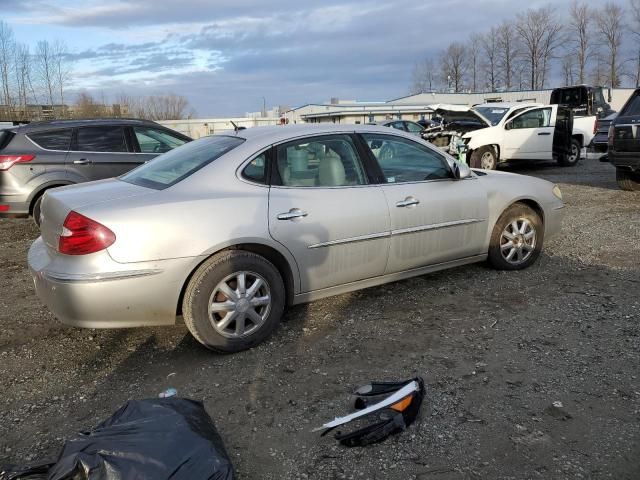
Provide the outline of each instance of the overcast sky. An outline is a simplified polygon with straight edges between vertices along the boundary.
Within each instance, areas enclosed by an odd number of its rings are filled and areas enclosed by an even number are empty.
[[[200,116],[226,116],[261,110],[264,96],[268,107],[281,104],[293,106],[327,100],[331,97],[364,101],[381,101],[406,95],[412,68],[416,61],[434,53],[454,40],[466,40],[470,32],[482,32],[506,18],[513,18],[524,6],[536,8],[551,2],[534,0],[443,0],[315,1],[285,0],[277,2],[256,0],[0,0],[1,17],[14,29],[17,40],[34,46],[38,40],[64,39],[74,59],[73,86],[109,96],[117,93],[146,94],[172,92],[185,95]],[[553,0],[553,4],[564,17],[568,9],[569,0]],[[595,7],[602,2],[591,0]]]

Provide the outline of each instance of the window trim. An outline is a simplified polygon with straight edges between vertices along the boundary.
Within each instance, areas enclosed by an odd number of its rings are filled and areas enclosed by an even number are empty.
[[[386,133],[374,132],[359,132],[357,136],[360,136],[364,148],[366,148],[379,170],[381,176],[379,181],[379,185],[400,185],[446,181],[457,181],[453,175],[452,168],[445,155],[437,150],[433,147],[416,141],[412,138],[408,138],[403,135],[395,135]],[[387,182],[387,178],[382,168],[373,152],[369,147],[363,135],[377,135],[388,136],[401,139],[427,148],[443,161],[447,168],[450,177],[445,178],[418,180],[403,182]]]
[[[34,145],[38,148],[45,151],[52,152],[66,153],[70,151],[71,146],[73,143],[74,132],[74,128],[68,127],[70,128],[60,128],[54,129],[29,132],[24,133],[24,136]],[[71,133],[69,144],[66,150],[49,149],[42,146],[29,136],[32,134],[44,133],[64,131],[70,129]]]
[[[285,140],[272,145],[272,166],[270,169],[269,186],[274,188],[293,189],[336,189],[370,187],[372,184],[365,159],[361,155],[360,149],[358,147],[357,135],[352,132],[344,132],[328,133],[324,132],[319,134],[305,135]],[[356,155],[362,169],[366,183],[357,185],[327,186],[292,186],[282,185],[282,180],[277,167],[278,161],[278,147],[291,143],[303,141],[307,139],[329,137],[334,137],[336,136],[346,136],[350,138],[354,145]]]

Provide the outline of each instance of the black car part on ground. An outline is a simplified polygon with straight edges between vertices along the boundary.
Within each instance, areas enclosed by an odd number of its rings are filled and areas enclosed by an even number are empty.
[[[172,397],[168,398],[129,401],[110,417],[92,430],[66,442],[58,460],[53,464],[35,470],[28,467],[11,467],[1,470],[0,480],[22,480],[44,478],[41,474],[45,468],[48,480],[79,480],[170,479],[174,480],[185,479],[234,480],[233,467],[213,422],[200,402],[182,398]],[[36,478],[30,474],[40,474]]]
[[[334,436],[341,444],[350,447],[368,445],[382,441],[391,435],[404,431],[416,419],[425,394],[423,378],[417,377],[412,379],[399,382],[373,382],[357,389],[354,393],[356,397],[354,405],[356,412],[336,419],[323,425],[319,430],[324,429],[322,437],[338,427],[353,422],[357,423],[355,429],[348,432],[338,431]],[[372,399],[377,399],[376,403],[371,404]]]

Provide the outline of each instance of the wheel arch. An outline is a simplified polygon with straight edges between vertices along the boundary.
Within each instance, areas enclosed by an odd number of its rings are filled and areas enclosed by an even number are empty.
[[[33,209],[36,202],[46,191],[50,189],[74,184],[73,182],[61,180],[59,181],[51,181],[44,183],[33,190],[30,196],[28,201],[29,207],[29,215],[33,215]]]
[[[273,264],[281,275],[285,286],[286,298],[286,305],[292,305],[296,290],[296,279],[294,275],[294,270],[291,264],[284,255],[275,248],[265,244],[246,242],[248,243],[239,243],[227,246],[208,253],[192,269],[184,281],[180,291],[176,308],[176,315],[182,315],[182,305],[186,289],[193,276],[203,263],[213,256],[223,251],[236,250],[240,250],[254,253],[265,258]]]
[[[573,134],[572,137],[573,139],[578,140],[579,144],[580,144],[580,148],[583,148],[584,146],[584,135],[581,133],[577,134]]]

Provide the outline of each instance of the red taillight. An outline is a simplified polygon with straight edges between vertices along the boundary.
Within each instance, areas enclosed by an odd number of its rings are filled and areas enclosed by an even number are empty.
[[[10,205],[2,204],[0,204],[0,212],[5,212],[9,211],[10,207]]]
[[[31,162],[35,157],[35,155],[0,155],[0,170],[7,170],[17,163],[22,163]]]
[[[596,121],[595,119],[593,129],[593,134],[595,135],[597,132],[599,128],[599,124],[597,119]]]
[[[60,253],[68,255],[81,255],[94,253],[106,249],[115,242],[116,237],[113,232],[103,225],[72,210],[67,216],[63,224],[63,232],[59,239],[59,244],[58,249]]]

